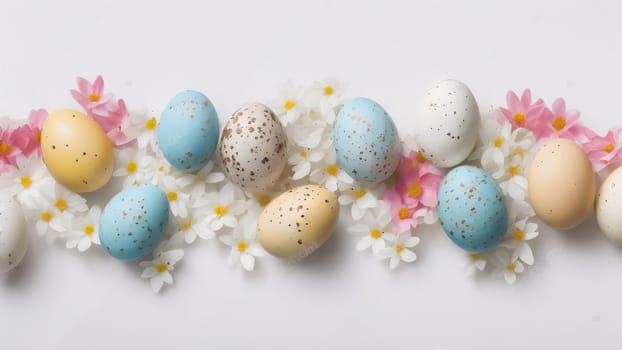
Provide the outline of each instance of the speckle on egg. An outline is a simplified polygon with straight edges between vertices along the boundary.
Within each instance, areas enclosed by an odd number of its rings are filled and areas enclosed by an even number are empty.
[[[28,247],[28,241],[25,218],[20,205],[9,195],[5,193],[0,193],[0,273],[7,272],[15,268],[20,263],[26,252]]]

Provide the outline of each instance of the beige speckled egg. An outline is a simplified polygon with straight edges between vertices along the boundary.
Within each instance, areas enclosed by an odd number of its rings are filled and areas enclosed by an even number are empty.
[[[246,103],[236,111],[225,125],[221,137],[219,149],[224,172],[231,181],[243,189],[253,192],[266,191],[275,185],[282,173],[287,163],[287,146],[286,137],[281,124],[274,112],[260,102]]]
[[[74,192],[84,193],[98,190],[108,182],[113,172],[113,145],[101,127],[93,120],[80,112],[64,109],[51,113],[45,121],[42,129],[41,138],[42,158],[50,173],[58,182]]]
[[[272,255],[285,258],[300,259],[309,255],[322,245],[330,237],[336,226],[339,214],[339,205],[335,195],[323,187],[315,185],[304,185],[285,192],[270,202],[265,208],[258,219],[257,228],[257,238],[261,245]]]
[[[621,213],[622,203],[622,166],[610,174],[601,185],[596,204],[596,216],[599,227],[608,239],[617,245],[622,246],[622,217]]]
[[[549,141],[536,153],[528,172],[528,189],[530,201],[538,217],[549,226],[559,229],[570,229],[582,223],[590,214],[593,208],[596,191],[595,175],[590,161],[581,148],[571,140],[563,139],[554,139]]]

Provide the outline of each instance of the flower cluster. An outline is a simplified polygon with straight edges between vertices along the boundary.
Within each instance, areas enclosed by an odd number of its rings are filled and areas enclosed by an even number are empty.
[[[0,121],[0,174],[10,170],[8,169],[18,167],[17,160],[20,157],[29,157],[33,155],[39,156],[41,152],[40,142],[41,138],[41,131],[44,121],[49,113],[43,109],[32,110],[28,119],[28,123],[14,127],[9,119]]]

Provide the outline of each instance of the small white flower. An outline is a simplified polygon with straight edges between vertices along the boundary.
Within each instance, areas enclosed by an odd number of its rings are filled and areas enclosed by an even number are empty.
[[[389,266],[391,270],[395,269],[399,264],[401,262],[410,263],[416,261],[416,254],[412,250],[408,249],[417,246],[420,240],[417,236],[412,236],[408,233],[401,233],[395,238],[393,246],[384,249],[378,252],[377,256],[381,259],[389,259]]]
[[[379,201],[374,192],[368,190],[362,187],[354,187],[349,189],[342,191],[338,199],[341,206],[351,206],[351,215],[354,220],[357,221],[364,217],[368,211],[378,206]]]
[[[127,125],[121,126],[123,131],[129,139],[136,139],[137,143],[138,149],[144,150],[148,145],[155,153],[158,149],[156,133],[158,119],[155,113],[137,112],[132,112],[127,120],[128,121]]]
[[[245,200],[237,199],[236,188],[231,182],[227,182],[218,193],[212,193],[208,194],[202,198],[197,199],[193,207],[197,209],[205,218],[208,225],[208,230],[210,235],[221,230],[223,227],[234,228],[238,226],[238,217],[242,215],[247,209],[249,204]]]
[[[217,191],[218,186],[223,183],[225,179],[225,174],[216,167],[216,163],[213,161],[209,161],[204,167],[195,174],[185,174],[184,177],[189,177],[189,184],[194,190],[198,187],[202,187],[204,192],[212,192]]]
[[[510,221],[514,221],[517,217],[531,217],[535,216],[535,212],[530,204],[527,200],[520,200],[513,198],[508,198],[508,210]]]
[[[141,275],[141,278],[150,279],[151,286],[154,292],[159,292],[164,283],[171,285],[173,282],[173,278],[170,272],[174,270],[174,265],[184,257],[184,251],[180,249],[175,249],[162,252],[158,252],[153,260],[140,262],[139,266],[145,268]]]
[[[185,184],[183,178],[177,178],[172,175],[169,175],[162,178],[162,184],[163,190],[167,197],[169,201],[171,212],[174,216],[184,218],[188,217],[188,207],[190,200],[190,195],[183,190]]]
[[[123,186],[125,187],[142,184],[150,182],[153,177],[152,171],[153,171],[152,167],[155,160],[143,150],[125,149],[116,153],[115,157],[119,165],[113,173],[113,176],[125,176]]]
[[[281,89],[281,97],[273,104],[275,112],[280,118],[282,126],[286,127],[290,124],[296,122],[304,112],[305,108],[303,99],[304,97],[304,91],[298,87],[295,87],[291,81],[287,81]]]
[[[522,200],[526,198],[528,187],[528,183],[526,175],[526,167],[520,156],[514,156],[511,161],[502,168],[492,174],[492,176],[498,183],[503,193],[513,199]]]
[[[333,130],[328,127],[329,125],[322,119],[311,119],[307,113],[306,115],[299,118],[295,123],[291,123],[286,129],[286,133],[289,139],[293,141],[294,144],[304,148],[310,148],[312,149],[318,147],[322,142],[330,139],[330,134]]]
[[[487,264],[486,257],[479,253],[470,253],[465,255],[467,262],[465,265],[465,272],[467,275],[471,275],[477,271],[483,271]]]
[[[231,247],[229,258],[229,264],[233,265],[239,262],[246,271],[253,271],[255,264],[255,258],[261,258],[265,256],[265,252],[258,242],[256,240],[256,224],[257,216],[250,214],[245,214],[240,220],[240,224],[230,233],[219,236],[219,239],[226,245]]]
[[[502,249],[497,249],[495,252],[495,258],[494,262],[496,266],[495,273],[497,275],[503,275],[505,280],[507,284],[513,284],[516,282],[518,274],[522,273],[524,270],[524,265],[520,261],[516,259],[512,259],[508,252]]]
[[[38,235],[45,238],[50,243],[54,241],[62,233],[66,231],[68,227],[67,225],[72,221],[73,215],[66,211],[62,213],[59,213],[50,198],[43,197],[35,203],[35,208],[28,211],[29,215],[28,215],[31,220],[35,221],[35,229]]]
[[[176,173],[168,162],[159,151],[154,158],[151,166],[148,171],[148,174],[151,178],[151,183],[154,185],[163,186],[163,179],[168,176],[174,175]]]
[[[292,168],[293,173],[292,178],[294,180],[300,180],[307,176],[318,167],[322,165],[321,162],[327,154],[331,143],[329,139],[327,142],[323,142],[318,148],[307,148],[298,146],[290,147],[288,161]]]
[[[101,213],[101,209],[97,206],[93,206],[86,214],[76,216],[69,225],[70,229],[61,235],[66,238],[66,247],[72,249],[77,247],[78,251],[83,252],[90,248],[93,243],[98,245],[100,244],[99,235],[99,220]]]
[[[184,218],[176,218],[177,229],[176,234],[179,233],[184,235],[184,241],[188,244],[193,244],[197,237],[204,239],[209,239],[214,238],[214,232],[209,229],[208,223],[202,211],[195,208],[191,208],[188,217]]]
[[[509,239],[502,243],[502,246],[509,248],[513,250],[511,258],[513,260],[519,259],[528,265],[532,265],[534,262],[534,258],[532,250],[527,241],[534,239],[538,236],[538,225],[535,223],[527,223],[528,218],[523,218],[515,223],[510,229],[509,235]]]
[[[340,168],[336,161],[336,155],[334,149],[331,149],[323,161],[323,167],[313,170],[310,175],[310,181],[313,183],[323,185],[330,191],[335,192],[339,190],[343,190],[351,186],[355,182],[344,170]]]
[[[312,84],[311,89],[313,98],[311,100],[313,105],[319,105],[320,114],[329,114],[332,112],[334,114],[335,108],[343,104],[345,99],[343,99],[345,88],[336,78],[329,78],[322,81],[317,81]],[[334,118],[332,120],[328,117],[327,122],[332,125]]]
[[[45,186],[52,186],[54,181],[49,174],[43,162],[38,157],[32,157],[26,158],[21,156],[16,159],[18,168],[10,167],[10,170],[0,176],[0,187],[8,191],[9,195],[15,195],[17,200],[24,209],[32,209],[36,208],[36,201],[40,200],[41,196],[41,188]]]
[[[88,207],[86,203],[86,199],[75,193],[67,189],[60,184],[56,183],[53,187],[53,195],[50,202],[53,204],[54,209],[56,213],[61,214],[66,212],[73,215],[84,212],[88,211]],[[44,191],[42,194],[46,195]]]
[[[377,208],[370,211],[363,219],[363,223],[350,226],[347,230],[351,233],[361,237],[357,243],[356,248],[359,251],[363,251],[371,247],[374,254],[386,248],[387,241],[395,238],[395,234],[391,232],[391,218],[388,206],[385,202],[380,202]]]

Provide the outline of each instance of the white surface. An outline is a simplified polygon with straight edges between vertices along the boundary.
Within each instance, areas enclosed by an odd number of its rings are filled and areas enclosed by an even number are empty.
[[[581,1],[489,1],[431,1],[417,4],[413,1],[350,1],[337,3],[319,0],[296,4],[292,1],[223,1],[185,3],[169,1],[157,6],[154,2],[53,1],[37,3],[3,0],[0,4],[0,113],[22,118],[33,108],[75,106],[68,93],[77,74],[91,78],[102,73],[109,89],[125,99],[131,107],[148,106],[160,110],[178,90],[192,88],[206,92],[215,103],[222,119],[244,102],[276,96],[278,85],[289,77],[300,83],[333,75],[349,84],[348,96],[364,95],[376,99],[392,114],[401,128],[408,129],[415,99],[435,81],[451,77],[468,83],[481,104],[503,104],[506,90],[531,87],[534,93],[549,101],[563,95],[570,106],[581,109],[584,121],[600,132],[619,120],[622,51],[620,2]],[[265,349],[383,349],[393,348],[432,349],[617,348],[622,315],[621,250],[608,243],[592,220],[567,234],[544,229],[535,247],[537,265],[527,279],[512,287],[487,275],[474,279],[463,276],[463,257],[438,228],[422,232],[417,263],[390,274],[386,265],[354,250],[355,241],[340,228],[328,245],[305,262],[292,266],[261,260],[255,275],[226,267],[226,251],[213,242],[202,242],[190,249],[175,275],[176,285],[160,295],[154,294],[136,266],[119,262],[93,250],[86,256],[31,236],[31,248],[22,265],[10,275],[0,276],[0,349],[114,349],[118,348],[217,349],[225,346]]]

